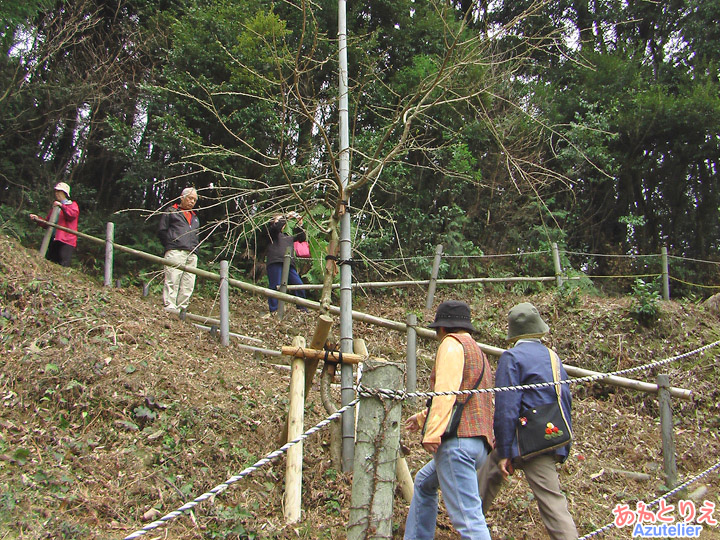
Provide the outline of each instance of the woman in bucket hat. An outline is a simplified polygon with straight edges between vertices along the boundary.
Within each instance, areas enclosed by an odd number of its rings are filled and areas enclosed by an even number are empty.
[[[493,445],[492,417],[493,413],[492,395],[488,393],[434,396],[427,409],[409,418],[405,427],[410,431],[422,431],[422,446],[434,456],[415,476],[414,493],[406,521],[404,539],[427,540],[434,538],[438,508],[438,488],[442,491],[447,512],[455,528],[465,540],[489,540],[490,535],[482,510],[482,502],[478,491],[477,470],[481,467]],[[433,323],[428,326],[436,329],[440,343],[431,375],[432,391],[437,392],[467,390],[474,388],[490,388],[493,384],[492,370],[485,355],[469,333],[474,331],[468,305],[460,301],[446,301],[439,306]],[[465,403],[456,433],[447,433],[455,401]]]
[[[79,210],[78,204],[74,201],[70,200],[70,188],[68,184],[64,182],[59,182],[54,187],[55,200],[51,209],[45,221],[49,221],[54,207],[59,207],[60,210],[58,218],[57,225],[76,231],[78,230]],[[47,251],[46,258],[51,261],[66,267],[70,266],[72,257],[77,245],[77,235],[59,229],[55,229],[52,240]],[[45,229],[44,224],[38,222],[39,217],[35,214],[30,214],[29,218]]]
[[[541,517],[551,540],[574,540],[579,537],[574,521],[568,510],[566,497],[561,491],[556,464],[564,462],[569,455],[569,445],[530,458],[520,459],[516,434],[516,428],[521,411],[558,400],[554,385],[540,388],[524,388],[519,390],[498,392],[495,396],[494,432],[497,446],[478,474],[478,478],[484,509],[487,511],[505,479],[514,472],[514,468],[522,468],[536,500]],[[520,386],[554,381],[549,349],[540,341],[550,329],[532,303],[520,303],[512,308],[508,315],[508,327],[507,340],[512,346],[500,356],[496,373],[496,387]],[[561,405],[569,427],[571,428],[571,397],[569,385],[561,385]],[[560,381],[569,378],[559,361]]]

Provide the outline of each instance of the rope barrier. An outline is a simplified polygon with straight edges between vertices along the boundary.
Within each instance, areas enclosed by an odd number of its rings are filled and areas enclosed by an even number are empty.
[[[720,286],[714,285],[704,285],[688,282],[672,276],[669,276],[670,279],[689,286],[693,286],[702,288],[713,289],[720,289]]]
[[[138,538],[189,511],[200,503],[225,491],[228,487],[242,478],[249,475],[264,466],[270,463],[286,452],[293,446],[301,442],[308,437],[326,426],[338,418],[349,409],[353,407],[359,402],[359,398],[357,398],[341,408],[293,440],[288,442],[280,448],[269,454],[244,470],[177,509],[171,512],[131,534],[125,537],[123,540],[132,540]]]
[[[388,389],[368,388],[358,382],[356,389],[358,397],[299,436],[245,469],[237,475],[230,478],[175,510],[129,535],[123,540],[134,540],[180,516],[202,502],[223,492],[231,485],[273,461],[294,446],[326,426],[339,417],[345,412],[359,403],[361,397],[378,397],[382,399],[402,400],[414,397],[429,397],[437,395],[456,395],[477,393],[511,391],[529,388],[540,388],[564,384],[573,384],[598,380],[612,376],[616,376],[655,367],[700,353],[720,344],[720,339],[697,349],[647,364],[613,372],[555,382],[535,383],[525,385],[456,391],[434,392],[407,392]],[[696,478],[700,478],[720,466],[720,462]],[[687,482],[664,496],[668,497],[691,482]],[[656,503],[661,499],[656,499],[651,505]],[[602,532],[606,529],[597,529]]]
[[[647,504],[647,508],[650,508],[657,504],[662,500],[667,498],[684,489],[691,485],[720,467],[720,461],[715,464],[696,476]],[[585,535],[579,538],[578,540],[586,540],[600,534],[603,534],[611,529],[616,528],[615,522],[613,521]]]
[[[674,361],[691,356],[720,345],[720,339],[694,350],[647,364],[613,372],[604,373],[560,381],[552,381],[540,383],[532,383],[525,385],[464,390],[435,392],[407,392],[388,389],[371,389],[359,384],[357,388],[358,395],[365,397],[379,396],[381,398],[400,400],[417,397],[424,398],[436,396],[461,395],[480,393],[493,393],[550,387],[558,385],[568,385],[596,381],[613,376],[617,376],[661,366]]]
[[[572,384],[593,381],[615,375],[615,376],[645,369],[650,369],[677,360],[697,354],[716,346],[720,345],[720,339],[697,349],[671,357],[647,364],[610,373],[590,376],[557,382],[537,383],[519,386],[502,387],[487,389],[477,389],[461,391],[431,392],[408,392],[385,389],[376,389],[367,388],[358,383],[357,389],[358,395],[363,397],[374,396],[384,399],[402,400],[414,397],[429,397],[437,395],[452,395],[491,392],[512,391],[527,388],[539,388],[553,386],[561,384]],[[657,504],[662,500],[673,495],[712,472],[720,467],[720,461],[698,475],[651,502],[647,505],[648,509]],[[585,540],[603,533],[615,527],[616,523],[612,522],[578,539]]]
[[[543,254],[549,254],[550,250],[542,250],[538,251],[517,253],[470,255],[448,255],[444,253],[440,256],[447,259],[458,258],[468,259],[475,258],[491,258],[514,257],[518,257]],[[370,259],[371,258],[364,259],[370,262],[380,262],[415,261],[421,259],[433,259],[435,255],[417,255],[419,256],[390,258]]]
[[[450,255],[442,254],[442,257],[447,259],[456,258],[470,259],[473,258],[491,258],[514,257],[519,257],[533,255],[545,254],[549,254],[551,252],[548,250],[540,250],[542,251],[526,252],[518,253],[496,254],[486,255],[488,254],[476,255]]]
[[[648,257],[660,257],[660,254],[632,255],[634,254],[604,254],[594,253],[578,252],[565,250],[561,250],[561,254],[562,253],[570,255],[591,256],[595,257],[618,258],[632,258],[632,259]]]
[[[716,261],[712,261],[678,256],[668,255],[668,258],[673,259],[679,260],[683,260],[695,262],[711,264],[716,265],[720,265],[720,262]]]
[[[631,278],[654,277],[659,277],[663,275],[659,273],[652,273],[650,274],[646,274],[624,275],[597,275],[585,274],[584,277],[597,279],[602,278]]]

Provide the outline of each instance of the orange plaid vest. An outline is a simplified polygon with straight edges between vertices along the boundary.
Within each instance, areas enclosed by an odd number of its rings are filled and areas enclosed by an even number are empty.
[[[490,392],[464,395],[457,395],[457,400],[466,403],[458,430],[458,437],[468,437],[483,436],[491,447],[494,447],[493,417],[494,409],[494,396]],[[492,369],[485,355],[470,334],[457,333],[459,334],[448,334],[446,338],[454,338],[463,345],[464,357],[463,375],[460,390],[471,390],[478,379],[485,363],[485,372],[477,388],[493,388],[494,380]],[[430,378],[431,386],[434,390],[435,382],[435,367],[433,367]]]

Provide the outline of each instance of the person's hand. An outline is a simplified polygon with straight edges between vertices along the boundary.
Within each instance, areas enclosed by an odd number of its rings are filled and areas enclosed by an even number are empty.
[[[57,200],[53,202],[53,205],[58,207],[62,207],[63,205],[63,203],[59,201],[57,201]]]
[[[422,443],[423,446],[427,452],[433,455],[436,453],[439,446],[439,443]]]
[[[405,426],[406,430],[410,431],[411,432],[415,432],[420,430],[420,427],[418,419],[418,414],[415,414],[406,420]]]
[[[30,213],[29,218],[32,221],[36,221],[38,220],[38,216],[35,214],[31,214]]]
[[[502,474],[504,479],[507,480],[508,476],[512,475],[514,471],[514,468],[510,459],[508,458],[503,458],[498,461],[498,467]]]

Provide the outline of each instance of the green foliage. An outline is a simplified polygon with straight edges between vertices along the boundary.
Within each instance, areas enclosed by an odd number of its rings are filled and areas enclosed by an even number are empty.
[[[207,532],[208,538],[219,539],[233,539],[240,538],[250,540],[257,538],[257,534],[247,529],[242,523],[253,515],[243,506],[230,507],[218,503],[218,509],[216,520],[209,523]]]
[[[461,12],[436,2],[398,0],[348,6],[349,55],[351,63],[352,179],[377,166],[395,142],[404,142],[378,175],[352,196],[360,211],[354,215],[353,259],[405,259],[356,270],[365,274],[429,276],[434,246],[441,242],[455,259],[443,260],[442,274],[457,277],[494,271],[533,275],[548,273],[543,256],[491,268],[469,256],[537,249],[556,241],[576,250],[653,253],[665,239],[678,254],[709,259],[720,249],[720,193],[718,177],[720,98],[717,91],[717,9],[713,2],[591,4],[586,13],[604,32],[592,33],[586,21],[567,16],[562,3],[546,3],[523,18],[528,2],[492,2],[461,29]],[[242,1],[130,2],[120,11],[36,0],[1,6],[3,58],[0,68],[0,228],[29,245],[39,241],[40,233],[26,222],[24,211],[45,214],[52,184],[68,180],[80,205],[83,231],[102,237],[107,219],[115,221],[117,242],[158,255],[162,252],[145,212],[157,210],[189,183],[197,186],[208,200],[201,217],[214,231],[201,250],[202,263],[209,267],[226,255],[244,273],[253,269],[253,233],[265,217],[298,196],[325,220],[336,195],[337,101],[336,5]],[[126,287],[155,277],[147,264],[117,253],[115,272]],[[304,276],[309,283],[322,281],[324,240],[309,226],[314,261]],[[74,265],[100,273],[103,247],[81,242]],[[508,31],[495,39],[485,29],[508,24]],[[518,294],[539,290],[541,285],[515,285]],[[714,278],[709,270],[689,280],[704,283]],[[396,110],[408,113],[403,122],[390,123]],[[462,47],[448,48],[456,36]],[[447,67],[458,69],[445,79]]]
[[[636,279],[633,288],[632,304],[630,312],[643,325],[649,326],[656,322],[661,315],[660,298],[660,294],[655,286],[650,283],[646,283],[641,279]]]

